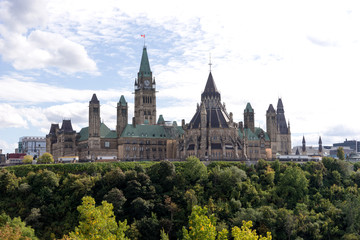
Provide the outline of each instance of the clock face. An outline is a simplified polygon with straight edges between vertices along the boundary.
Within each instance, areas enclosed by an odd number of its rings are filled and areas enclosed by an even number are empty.
[[[144,82],[145,86],[149,86],[150,85],[150,81],[149,80],[145,80]]]

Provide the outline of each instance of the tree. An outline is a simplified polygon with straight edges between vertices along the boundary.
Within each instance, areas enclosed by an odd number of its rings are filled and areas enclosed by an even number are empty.
[[[35,240],[39,239],[35,236],[34,230],[30,227],[27,227],[25,223],[21,221],[20,217],[16,217],[12,219],[7,215],[4,213],[0,215],[0,239],[5,240]]]
[[[194,185],[199,182],[206,180],[208,175],[206,166],[202,163],[201,163],[199,159],[193,156],[187,158],[186,161],[183,166],[183,170],[182,174],[188,184],[186,185]]]
[[[129,228],[127,225],[127,221],[116,223],[115,217],[113,212],[113,208],[112,204],[103,201],[101,206],[95,207],[95,201],[91,196],[86,196],[82,198],[82,204],[77,208],[80,214],[80,221],[78,227],[75,228],[75,231],[70,233],[70,238],[73,239],[85,240],[100,239],[118,240],[119,239],[129,239],[125,235],[125,231]]]
[[[288,167],[284,173],[281,177],[279,182],[277,191],[280,197],[287,203],[289,208],[293,208],[297,202],[304,202],[307,195],[308,187],[308,181],[305,176],[304,172],[299,167],[295,166],[293,167]]]
[[[22,161],[24,164],[31,164],[32,163],[33,157],[30,155],[25,155]]]
[[[337,152],[337,156],[340,160],[344,160],[345,159],[345,155],[343,147],[338,147]]]
[[[240,228],[236,226],[232,228],[232,235],[234,238],[234,240],[271,240],[272,238],[271,233],[269,232],[267,232],[267,236],[265,237],[257,235],[256,230],[251,230],[252,224],[252,222],[251,221],[245,222],[247,221],[243,221],[243,226]]]
[[[184,226],[183,229],[183,239],[190,240],[190,239],[203,240],[201,239],[208,240],[215,240],[217,234],[215,224],[216,226],[216,219],[213,213],[209,216],[208,217],[208,212],[206,207],[203,208],[197,205],[193,207],[192,212],[189,218],[189,230],[187,230]]]
[[[42,155],[40,157],[38,161],[40,163],[54,163],[54,159],[52,155],[52,154],[45,152],[47,153],[45,153]]]

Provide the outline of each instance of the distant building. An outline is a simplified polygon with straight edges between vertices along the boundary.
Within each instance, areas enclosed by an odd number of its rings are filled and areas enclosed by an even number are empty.
[[[0,164],[5,163],[6,157],[5,159],[5,154],[2,154],[2,149],[0,149]]]
[[[354,154],[354,150],[347,146],[344,147],[340,146],[335,146],[337,147],[332,147],[330,150],[330,156],[334,158],[337,158],[337,151],[339,147],[342,147],[344,152],[345,158],[346,160],[353,152]]]
[[[336,147],[348,147],[355,152],[360,152],[360,142],[359,142],[356,140],[349,140],[348,142],[347,138],[343,143],[334,143],[333,146]]]
[[[35,136],[24,136],[19,139],[18,148],[16,152],[19,153],[24,153],[24,154],[38,157],[42,155],[42,154],[46,152],[46,139],[45,137]]]
[[[9,164],[17,164],[22,163],[22,161],[24,157],[27,154],[23,153],[9,153],[7,154],[7,158],[6,162]]]
[[[296,146],[292,148],[292,153],[293,155],[302,156],[307,156],[311,157],[318,156],[320,157],[329,155],[329,149],[324,147],[323,148],[321,136],[320,138],[319,136],[318,146],[307,146],[306,143],[305,136],[303,136],[302,143],[302,145],[300,146]]]

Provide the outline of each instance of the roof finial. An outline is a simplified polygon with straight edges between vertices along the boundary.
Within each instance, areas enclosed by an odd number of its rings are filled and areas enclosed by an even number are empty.
[[[210,73],[211,71],[211,65],[212,67],[211,58],[211,53],[209,53],[209,61]]]

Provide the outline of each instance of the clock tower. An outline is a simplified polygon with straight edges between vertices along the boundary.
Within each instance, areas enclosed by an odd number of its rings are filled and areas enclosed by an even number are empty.
[[[135,105],[134,110],[135,124],[145,124],[156,125],[156,97],[155,80],[152,75],[148,58],[146,46],[144,46],[138,76],[135,80]]]

